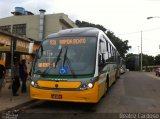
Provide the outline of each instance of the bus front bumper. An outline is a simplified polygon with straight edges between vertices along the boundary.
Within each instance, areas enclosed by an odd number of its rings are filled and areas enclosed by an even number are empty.
[[[77,102],[92,103],[97,103],[99,100],[98,92],[98,88],[99,87],[95,86],[91,89],[76,91],[70,91],[66,90],[68,91],[60,90],[49,90],[37,88],[30,86],[30,94],[31,98],[38,99],[46,100],[61,101]]]

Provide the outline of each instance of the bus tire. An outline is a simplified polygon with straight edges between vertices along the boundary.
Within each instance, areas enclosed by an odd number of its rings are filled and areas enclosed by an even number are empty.
[[[117,81],[120,77],[120,71],[118,69],[116,72],[116,79]]]
[[[118,79],[117,78],[117,74],[116,72],[114,79],[115,77],[115,79],[113,83],[114,85]]]
[[[108,92],[109,88],[109,75],[107,75],[106,82],[106,89],[107,87],[106,92]]]

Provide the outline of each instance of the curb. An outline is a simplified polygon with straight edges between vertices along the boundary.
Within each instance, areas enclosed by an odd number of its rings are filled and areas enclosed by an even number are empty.
[[[38,101],[39,100],[33,99],[32,100],[25,102],[16,106],[5,109],[0,111],[0,114],[2,114],[10,110],[16,110],[17,109],[28,105]]]

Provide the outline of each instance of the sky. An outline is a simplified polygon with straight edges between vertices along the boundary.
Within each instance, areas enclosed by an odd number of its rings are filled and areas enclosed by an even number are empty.
[[[96,24],[99,24],[103,26],[107,29],[111,31],[118,37],[124,41],[127,40],[129,41],[129,45],[132,47],[129,51],[129,53],[132,53],[137,54],[141,52],[141,40],[142,42],[142,53],[149,55],[155,56],[159,54],[160,54],[160,0],[0,0],[0,18],[2,18],[12,16],[11,12],[14,11],[15,6],[16,7],[21,7],[25,8],[25,10],[33,12],[35,14],[39,14],[39,9],[43,9],[46,10],[46,14],[60,13],[64,13],[67,14],[70,19],[74,21],[76,20],[85,21]],[[151,17],[152,16],[155,18],[147,20],[147,17]]]

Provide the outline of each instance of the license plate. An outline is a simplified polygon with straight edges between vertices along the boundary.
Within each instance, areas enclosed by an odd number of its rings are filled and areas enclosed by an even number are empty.
[[[56,99],[62,99],[62,95],[60,94],[51,94],[51,98]]]

